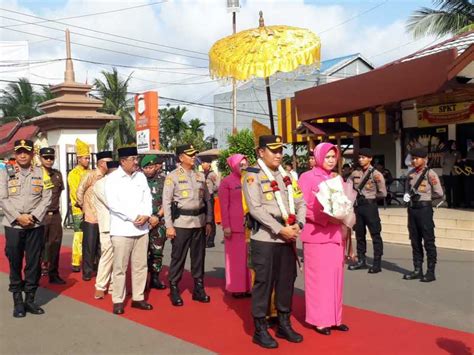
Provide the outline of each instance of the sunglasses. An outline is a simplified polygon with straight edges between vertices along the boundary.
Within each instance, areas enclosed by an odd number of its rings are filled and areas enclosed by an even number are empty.
[[[51,160],[51,161],[55,159],[53,156],[43,156],[41,157],[45,160]]]

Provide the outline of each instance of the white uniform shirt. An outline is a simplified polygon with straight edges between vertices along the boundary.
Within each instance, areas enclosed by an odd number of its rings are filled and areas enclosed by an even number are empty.
[[[117,170],[108,175],[105,185],[105,193],[107,202],[110,212],[110,234],[112,237],[117,236],[129,237],[134,236],[139,236],[148,233],[149,229],[148,222],[140,227],[135,226],[133,223],[139,215],[151,216],[152,212],[152,196],[145,175],[140,172],[136,172],[129,176],[120,166]]]

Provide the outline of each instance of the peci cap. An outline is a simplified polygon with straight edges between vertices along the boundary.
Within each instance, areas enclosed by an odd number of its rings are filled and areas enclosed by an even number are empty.
[[[369,148],[360,148],[358,154],[359,156],[363,156],[371,158],[373,157],[373,153],[371,149]]]
[[[27,140],[21,139],[23,140],[18,140],[14,142],[14,148],[15,152],[21,149],[28,150],[26,151],[31,152],[32,151],[34,146],[32,141],[31,140]]]
[[[118,154],[119,158],[122,158],[132,156],[137,156],[138,154],[137,147],[135,146],[130,146],[126,147],[118,148]]]
[[[106,164],[108,169],[118,168],[120,164],[119,163],[118,161],[110,161],[106,162]]]
[[[40,149],[39,154],[41,157],[50,156],[55,157],[55,150],[53,148],[49,147],[45,147]]]
[[[141,168],[143,168],[149,165],[153,165],[157,163],[157,156],[152,154],[147,154],[149,155],[145,155],[141,160],[140,164]]]
[[[176,154],[179,158],[179,155],[184,154],[191,156],[192,156],[199,152],[195,149],[194,148],[192,144],[184,144],[186,145],[181,145],[176,147]]]
[[[428,156],[428,152],[427,149],[423,148],[415,148],[411,150],[410,153],[412,157],[426,158]]]
[[[101,160],[102,159],[108,158],[112,159],[112,151],[102,151],[97,153],[96,156],[97,161]]]
[[[259,143],[258,147],[260,148],[264,148],[266,147],[270,149],[278,149],[284,147],[281,136],[275,135],[263,135],[259,137]]]

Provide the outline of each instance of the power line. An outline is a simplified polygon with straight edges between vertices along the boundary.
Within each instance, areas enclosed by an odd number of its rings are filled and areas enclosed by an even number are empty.
[[[128,53],[100,47],[88,45],[71,41],[72,44],[104,51],[109,52],[130,56],[134,57],[163,62],[181,65],[186,66],[193,68],[197,68],[196,66],[189,64],[182,63],[151,57]],[[35,36],[46,38],[62,42],[65,42],[65,40],[51,37],[34,33],[8,28],[6,30],[22,33]]]
[[[178,50],[203,55],[207,57],[207,53],[192,50],[171,46],[165,45],[155,42],[146,41],[138,39],[106,32],[92,29],[85,27],[62,22],[41,17],[3,8],[0,8],[0,10],[17,14],[29,17],[34,18],[40,19],[45,21],[57,23],[66,26],[80,29],[111,36],[129,40],[146,44],[149,44],[166,48]],[[2,28],[7,28],[7,26],[3,26]]]
[[[195,59],[204,61],[208,61],[208,59],[203,58],[189,55],[172,52],[141,46],[119,41],[97,37],[77,32],[73,32],[69,32],[76,35],[98,40],[106,41],[107,42],[114,43],[127,46],[128,47],[133,47],[163,53]],[[0,16],[2,18],[23,23],[53,30],[61,32],[65,30],[49,26],[42,25],[35,23],[31,23],[21,20],[5,16]],[[10,29],[9,27],[5,29]]]
[[[137,5],[135,6],[106,11],[102,12],[86,14],[74,16],[55,19],[50,20],[46,19],[44,21],[40,21],[32,24],[42,23],[47,22],[55,22],[61,20],[65,20],[81,18],[94,16],[107,14],[119,12],[138,8],[151,6],[168,2],[168,0],[163,0],[165,1],[161,1],[147,4]],[[4,27],[12,27],[23,26],[19,24],[15,25],[3,26]],[[9,10],[1,9],[7,11]]]

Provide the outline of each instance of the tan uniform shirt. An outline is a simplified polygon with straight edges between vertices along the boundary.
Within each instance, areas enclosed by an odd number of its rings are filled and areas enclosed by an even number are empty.
[[[82,177],[76,193],[77,203],[81,208],[84,214],[84,220],[89,223],[98,223],[97,212],[92,200],[93,198],[93,187],[96,182],[104,177],[102,173],[99,169],[95,169]]]
[[[387,191],[384,178],[382,173],[375,169],[374,169],[366,184],[361,192],[363,196],[367,199],[379,199],[387,197]],[[357,189],[359,185],[364,179],[368,172],[368,168],[364,171],[360,170],[356,170],[351,173],[350,178],[353,182],[354,188]]]
[[[35,227],[39,226],[45,215],[48,207],[51,202],[52,193],[51,189],[43,189],[43,171],[41,167],[32,167],[30,168],[17,170],[14,176],[10,177],[5,169],[0,171],[0,205],[4,212],[3,225],[7,227],[23,228],[16,223],[16,219],[22,214],[31,214],[37,220]]]
[[[100,233],[109,233],[110,229],[110,212],[107,205],[106,201],[105,192],[105,184],[107,180],[107,175],[105,177],[97,181],[93,186],[92,203],[96,210]]]
[[[251,239],[267,242],[283,243],[287,242],[278,235],[283,227],[282,214],[276,200],[270,181],[263,171],[257,165],[258,173],[249,171],[246,172],[242,187],[244,196],[250,215],[262,225],[256,233],[252,231]],[[306,214],[306,205],[299,187],[294,193],[295,209],[297,222],[304,223]],[[286,210],[289,214],[288,192],[281,174],[278,170],[272,173],[278,184]]]
[[[431,201],[434,199],[439,199],[444,195],[439,178],[435,171],[430,169],[425,176],[418,188],[416,193],[421,196],[418,201]],[[424,169],[415,170],[417,169],[413,169],[409,171],[407,179],[407,191],[408,193],[416,183],[423,170]]]
[[[219,183],[217,174],[213,171],[210,171],[207,176],[206,179],[206,183],[209,193],[211,196],[212,197],[216,196],[219,187]]]
[[[191,171],[186,171],[183,167],[179,167],[167,175],[164,186],[162,204],[163,204],[165,224],[167,228],[171,227],[186,228],[197,228],[205,226],[206,223],[211,223],[213,219],[213,214],[209,191],[206,185],[204,174],[199,172]],[[186,216],[182,215],[173,222],[171,212],[172,201],[178,202],[178,208],[188,210],[198,210],[206,206],[206,212],[197,216]]]

